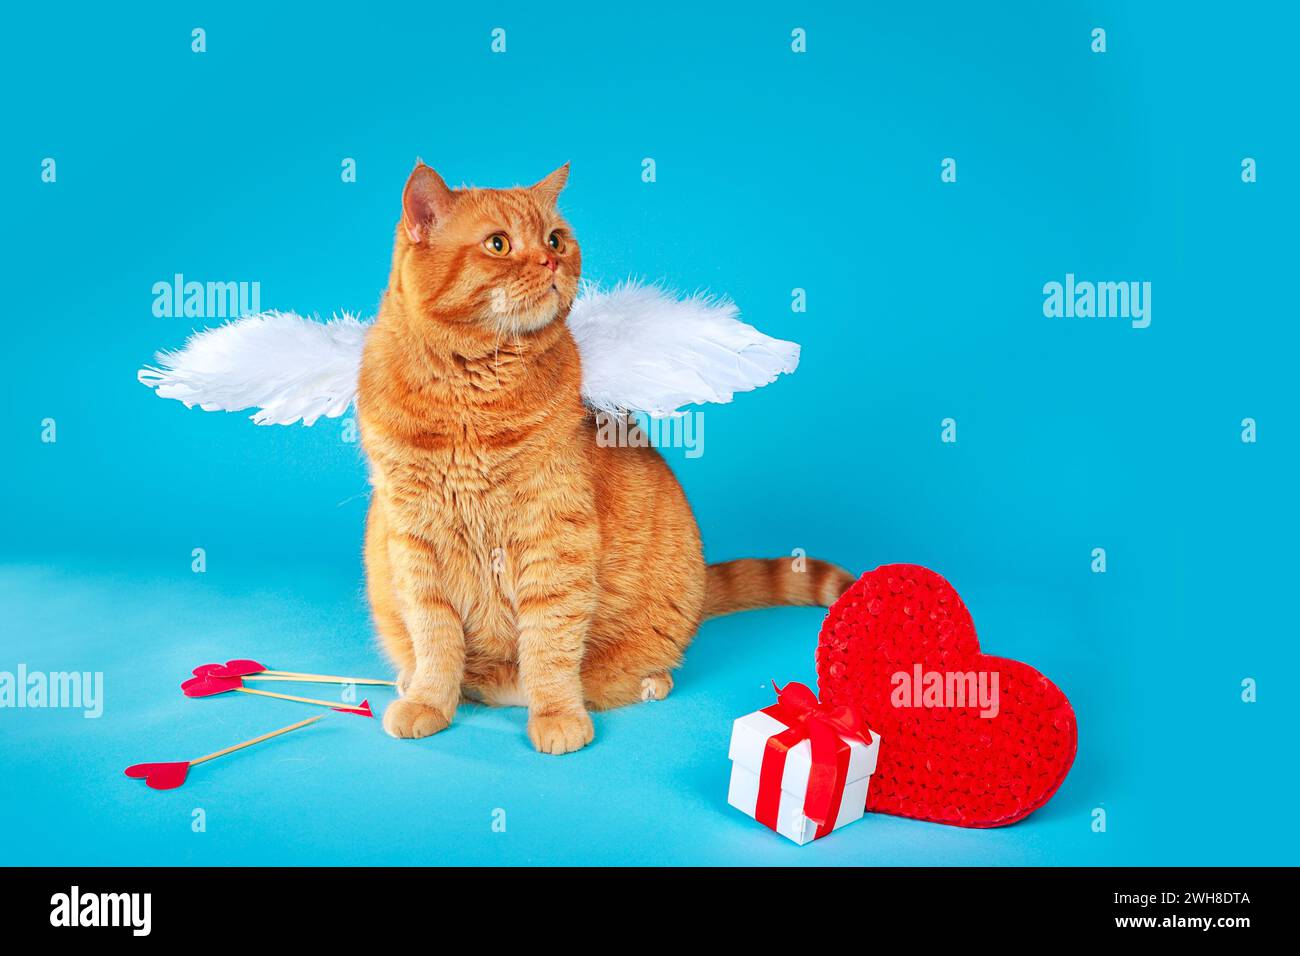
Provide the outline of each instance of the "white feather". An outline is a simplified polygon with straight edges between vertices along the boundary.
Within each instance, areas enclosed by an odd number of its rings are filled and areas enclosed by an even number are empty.
[[[581,352],[584,400],[595,409],[608,412],[644,412],[657,418],[676,414],[684,404],[731,401],[734,394],[766,385],[798,367],[799,345],[769,337],[739,320],[737,307],[728,300],[696,295],[678,299],[656,287],[627,282],[605,293],[587,286],[576,300],[567,322]],[[137,379],[163,396],[208,410],[236,411],[256,407],[252,420],[258,424],[312,424],[320,417],[338,417],[354,402],[365,334],[369,325],[349,315],[324,324],[292,313],[266,312],[193,334],[181,350],[157,354],[157,366],[140,369]]]
[[[294,313],[272,312],[258,314],[193,334],[181,350],[156,355],[158,366],[139,370],[138,381],[157,390],[158,395],[209,411],[259,409],[251,418],[258,424],[292,424],[300,420],[309,427],[320,417],[338,417],[355,399],[364,338],[368,325],[345,313],[328,324],[306,319]]]
[[[581,353],[584,400],[595,409],[612,413],[641,411],[658,418],[673,415],[685,405],[708,402],[729,403],[736,392],[748,391],[770,383],[780,374],[793,372],[798,365],[800,348],[796,343],[775,339],[738,320],[738,309],[730,300],[697,294],[678,299],[656,286],[626,282],[605,293],[588,287],[575,303],[567,322]]]

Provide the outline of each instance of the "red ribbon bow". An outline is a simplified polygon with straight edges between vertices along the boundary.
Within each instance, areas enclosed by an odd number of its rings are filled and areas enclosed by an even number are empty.
[[[811,743],[811,772],[804,798],[803,815],[817,825],[816,837],[820,838],[833,829],[846,781],[850,749],[844,738],[857,740],[869,746],[872,742],[871,732],[860,714],[846,705],[832,706],[821,702],[810,688],[797,681],[778,689],[773,681],[778,703],[762,709],[765,713],[786,724],[788,729],[768,739],[761,764],[759,793],[755,817],[775,831],[781,793],[781,782],[789,749],[806,738]]]

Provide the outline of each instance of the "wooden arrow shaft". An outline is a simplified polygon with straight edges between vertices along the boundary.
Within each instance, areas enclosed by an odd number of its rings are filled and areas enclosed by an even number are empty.
[[[333,708],[353,708],[357,705],[351,705],[337,701],[331,701],[273,692],[244,687],[238,687],[234,689],[245,693],[311,704]]]
[[[322,719],[327,715],[318,715],[261,735],[189,761],[189,765],[193,766],[231,753],[254,745],[272,738],[302,728]]]
[[[247,675],[242,679],[247,680],[304,682],[395,686],[395,681],[365,678],[357,678],[329,675],[308,674],[304,673],[275,671],[265,671],[255,675]]]

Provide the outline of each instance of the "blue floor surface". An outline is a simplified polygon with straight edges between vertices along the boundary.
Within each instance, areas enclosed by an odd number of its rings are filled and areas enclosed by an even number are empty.
[[[821,611],[786,608],[735,616],[704,625],[669,699],[597,715],[595,744],[561,759],[535,754],[524,737],[525,711],[464,706],[451,729],[424,741],[393,741],[375,720],[336,714],[306,730],[196,768],[183,788],[159,793],[121,775],[128,763],[191,758],[318,711],[309,706],[233,694],[204,700],[185,699],[176,686],[195,664],[252,655],[271,667],[387,677],[386,664],[373,644],[358,577],[312,569],[229,579],[185,570],[174,575],[12,564],[0,566],[0,591],[14,638],[8,652],[32,670],[103,666],[103,716],[93,720],[67,709],[9,711],[3,718],[6,769],[0,780],[0,817],[10,822],[0,864],[653,864],[1091,864],[1161,862],[1268,862],[1285,852],[1278,843],[1242,844],[1242,830],[1267,831],[1263,820],[1189,832],[1210,800],[1210,769],[1168,759],[1164,790],[1188,798],[1166,805],[1142,795],[1138,741],[1117,739],[1085,654],[1043,650],[1033,659],[1047,671],[1068,666],[1077,675],[1065,684],[1079,710],[1082,747],[1074,771],[1051,804],[1013,828],[979,832],[873,815],[802,849],[774,835],[726,805],[728,736],[732,718],[770,702],[770,678],[815,680],[812,658]],[[968,598],[977,617],[1049,621],[1049,610],[1005,588]],[[1093,807],[1111,808],[1107,833],[1092,831]],[[377,714],[394,696],[386,687],[368,694]],[[328,696],[329,687],[302,685],[308,696]]]

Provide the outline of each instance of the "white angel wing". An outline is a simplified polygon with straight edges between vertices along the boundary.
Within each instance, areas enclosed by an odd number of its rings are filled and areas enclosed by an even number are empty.
[[[292,424],[300,420],[309,427],[320,417],[338,417],[355,399],[364,338],[368,325],[347,314],[325,324],[291,313],[265,312],[193,334],[179,351],[157,353],[158,366],[139,370],[138,381],[157,390],[158,395],[209,411],[259,409],[251,418],[258,424]]]
[[[781,373],[792,373],[799,363],[799,344],[770,337],[738,319],[738,309],[730,300],[697,294],[679,299],[654,286],[626,282],[605,293],[588,287],[575,303],[567,322],[581,353],[584,398],[594,409],[612,413],[641,411],[658,418],[677,414],[683,405],[708,402],[727,403],[738,393],[770,384]]]
[[[675,414],[684,404],[731,401],[734,393],[759,387],[798,367],[799,345],[772,338],[740,321],[733,302],[699,295],[678,299],[659,288],[627,282],[605,293],[586,286],[576,301],[567,321],[581,353],[584,398],[593,409],[614,413],[643,412],[658,418]],[[157,393],[209,411],[257,408],[251,419],[258,424],[313,424],[319,417],[339,417],[355,399],[364,338],[369,325],[349,315],[324,324],[289,312],[265,312],[193,334],[181,350],[156,355],[157,366],[139,370],[138,379]]]

